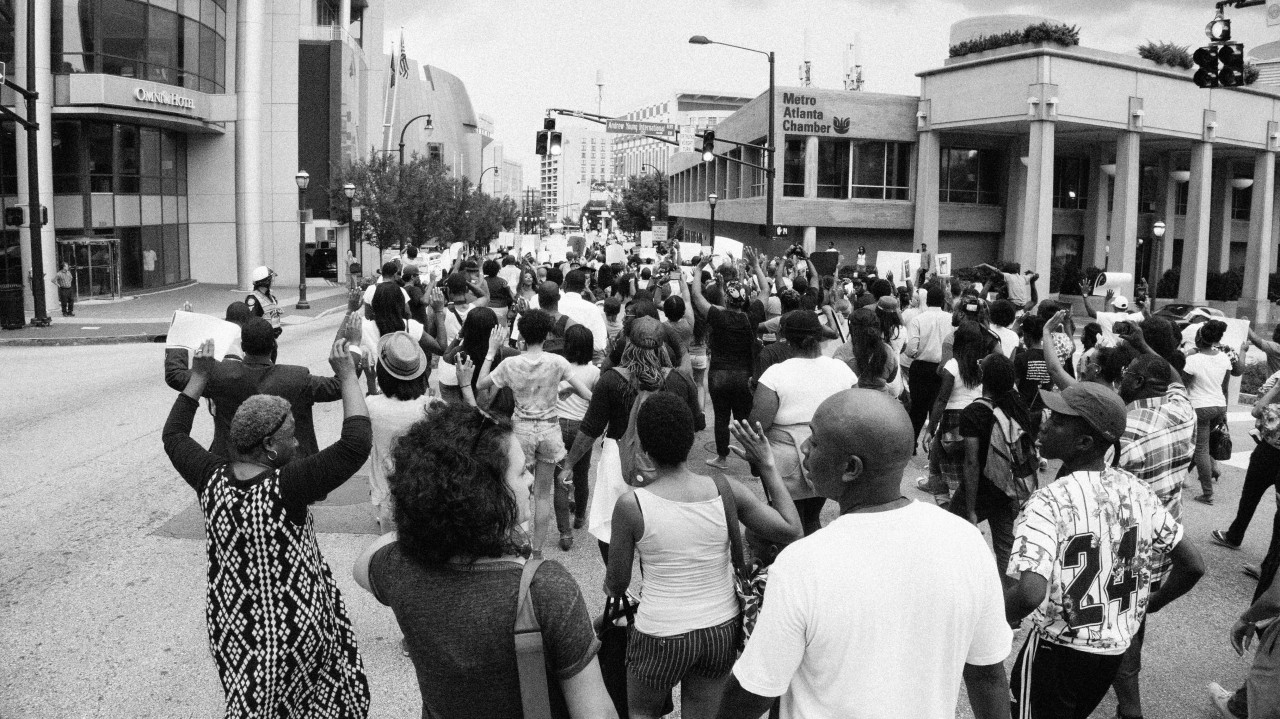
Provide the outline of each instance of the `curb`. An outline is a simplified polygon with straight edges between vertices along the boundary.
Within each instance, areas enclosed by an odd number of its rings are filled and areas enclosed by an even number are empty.
[[[137,343],[163,343],[167,337],[167,333],[150,333],[110,336],[54,337],[0,338],[0,347],[35,347],[107,345]]]

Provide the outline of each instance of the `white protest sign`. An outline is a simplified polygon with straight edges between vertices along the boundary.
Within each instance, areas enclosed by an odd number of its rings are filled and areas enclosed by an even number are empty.
[[[919,266],[919,257],[918,253],[884,251],[877,251],[876,256],[876,267],[878,274],[885,276],[890,272],[894,274],[893,281],[896,287],[904,287],[906,281],[913,278]]]
[[[1109,290],[1116,294],[1131,298],[1134,285],[1134,278],[1131,273],[1111,272],[1103,272],[1096,277],[1091,296],[1105,296]]]
[[[660,244],[668,242],[668,227],[664,224],[658,224],[653,227],[652,234],[653,243]]]
[[[612,244],[605,247],[605,260],[607,264],[623,264],[625,261],[625,252],[622,245]]]
[[[515,243],[515,234],[511,232],[499,232],[497,240],[497,245],[500,247],[505,247],[507,248],[514,247]]]
[[[936,255],[936,271],[939,276],[952,276],[952,253],[940,253]]]
[[[657,258],[657,252],[656,248],[650,247],[641,247],[638,252],[638,256],[643,260],[651,260],[656,262]]]
[[[640,236],[640,246],[645,248],[653,246],[654,240],[654,233],[651,231],[641,231]]]
[[[547,238],[546,251],[552,261],[562,261],[567,257],[568,239],[565,235],[554,235]]]
[[[629,252],[632,248],[636,246],[636,243],[628,241],[627,242],[623,242],[621,246],[624,252]]]
[[[678,242],[681,260],[687,262],[692,261],[693,258],[701,254],[702,248],[698,243]]]
[[[734,239],[725,237],[718,236],[714,238],[713,253],[720,256],[721,262],[740,260],[743,256],[743,243]]]
[[[1221,317],[1216,317],[1212,319],[1223,321],[1228,326],[1219,344],[1237,351],[1248,337],[1250,326],[1250,320]],[[1188,325],[1182,332],[1183,340],[1191,346],[1195,345],[1196,335],[1203,323],[1198,322]],[[1140,321],[1143,315],[1134,315],[1135,322]]]
[[[704,258],[712,254],[713,250],[713,245],[699,245],[699,252]]]
[[[536,252],[539,238],[537,234],[531,235],[527,234],[520,236],[519,255],[522,256]]]
[[[188,351],[188,366],[195,352],[205,340],[214,339],[214,358],[219,361],[229,354],[241,356],[241,326],[212,316],[190,312],[176,311],[171,322],[166,341],[166,349],[184,349]]]

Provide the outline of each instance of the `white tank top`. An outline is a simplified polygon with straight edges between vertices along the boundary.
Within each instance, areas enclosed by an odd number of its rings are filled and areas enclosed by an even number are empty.
[[[737,616],[739,610],[732,582],[732,566],[724,506],[720,497],[700,502],[679,502],[666,499],[639,487],[635,492],[644,517],[644,534],[636,546],[642,563],[642,599],[635,621],[637,630],[653,636],[671,636],[721,624]]]

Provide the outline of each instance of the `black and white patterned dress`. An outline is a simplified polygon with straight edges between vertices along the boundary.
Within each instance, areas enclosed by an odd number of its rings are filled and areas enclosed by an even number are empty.
[[[340,442],[316,455],[247,480],[236,479],[226,461],[208,453],[188,436],[197,403],[181,395],[165,428],[165,446],[175,466],[198,493],[207,532],[208,579],[206,611],[210,644],[226,697],[226,717],[288,717],[363,719],[369,710],[369,688],[346,609],[331,572],[320,551],[309,506],[356,472],[369,450],[369,425],[366,417],[348,418]]]

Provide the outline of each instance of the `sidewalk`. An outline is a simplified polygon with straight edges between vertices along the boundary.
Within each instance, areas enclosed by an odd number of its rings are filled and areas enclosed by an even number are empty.
[[[247,293],[232,285],[193,284],[117,300],[97,300],[78,302],[75,306],[75,317],[61,317],[56,296],[52,296],[47,311],[53,323],[47,328],[31,327],[32,307],[27,308],[27,326],[21,329],[0,331],[0,346],[47,346],[163,342],[174,311],[189,301],[194,312],[222,317],[229,303],[243,300]],[[307,292],[310,310],[296,310],[297,287],[277,287],[275,294],[285,314],[281,322],[286,326],[306,323],[346,307],[346,286],[312,279]]]

